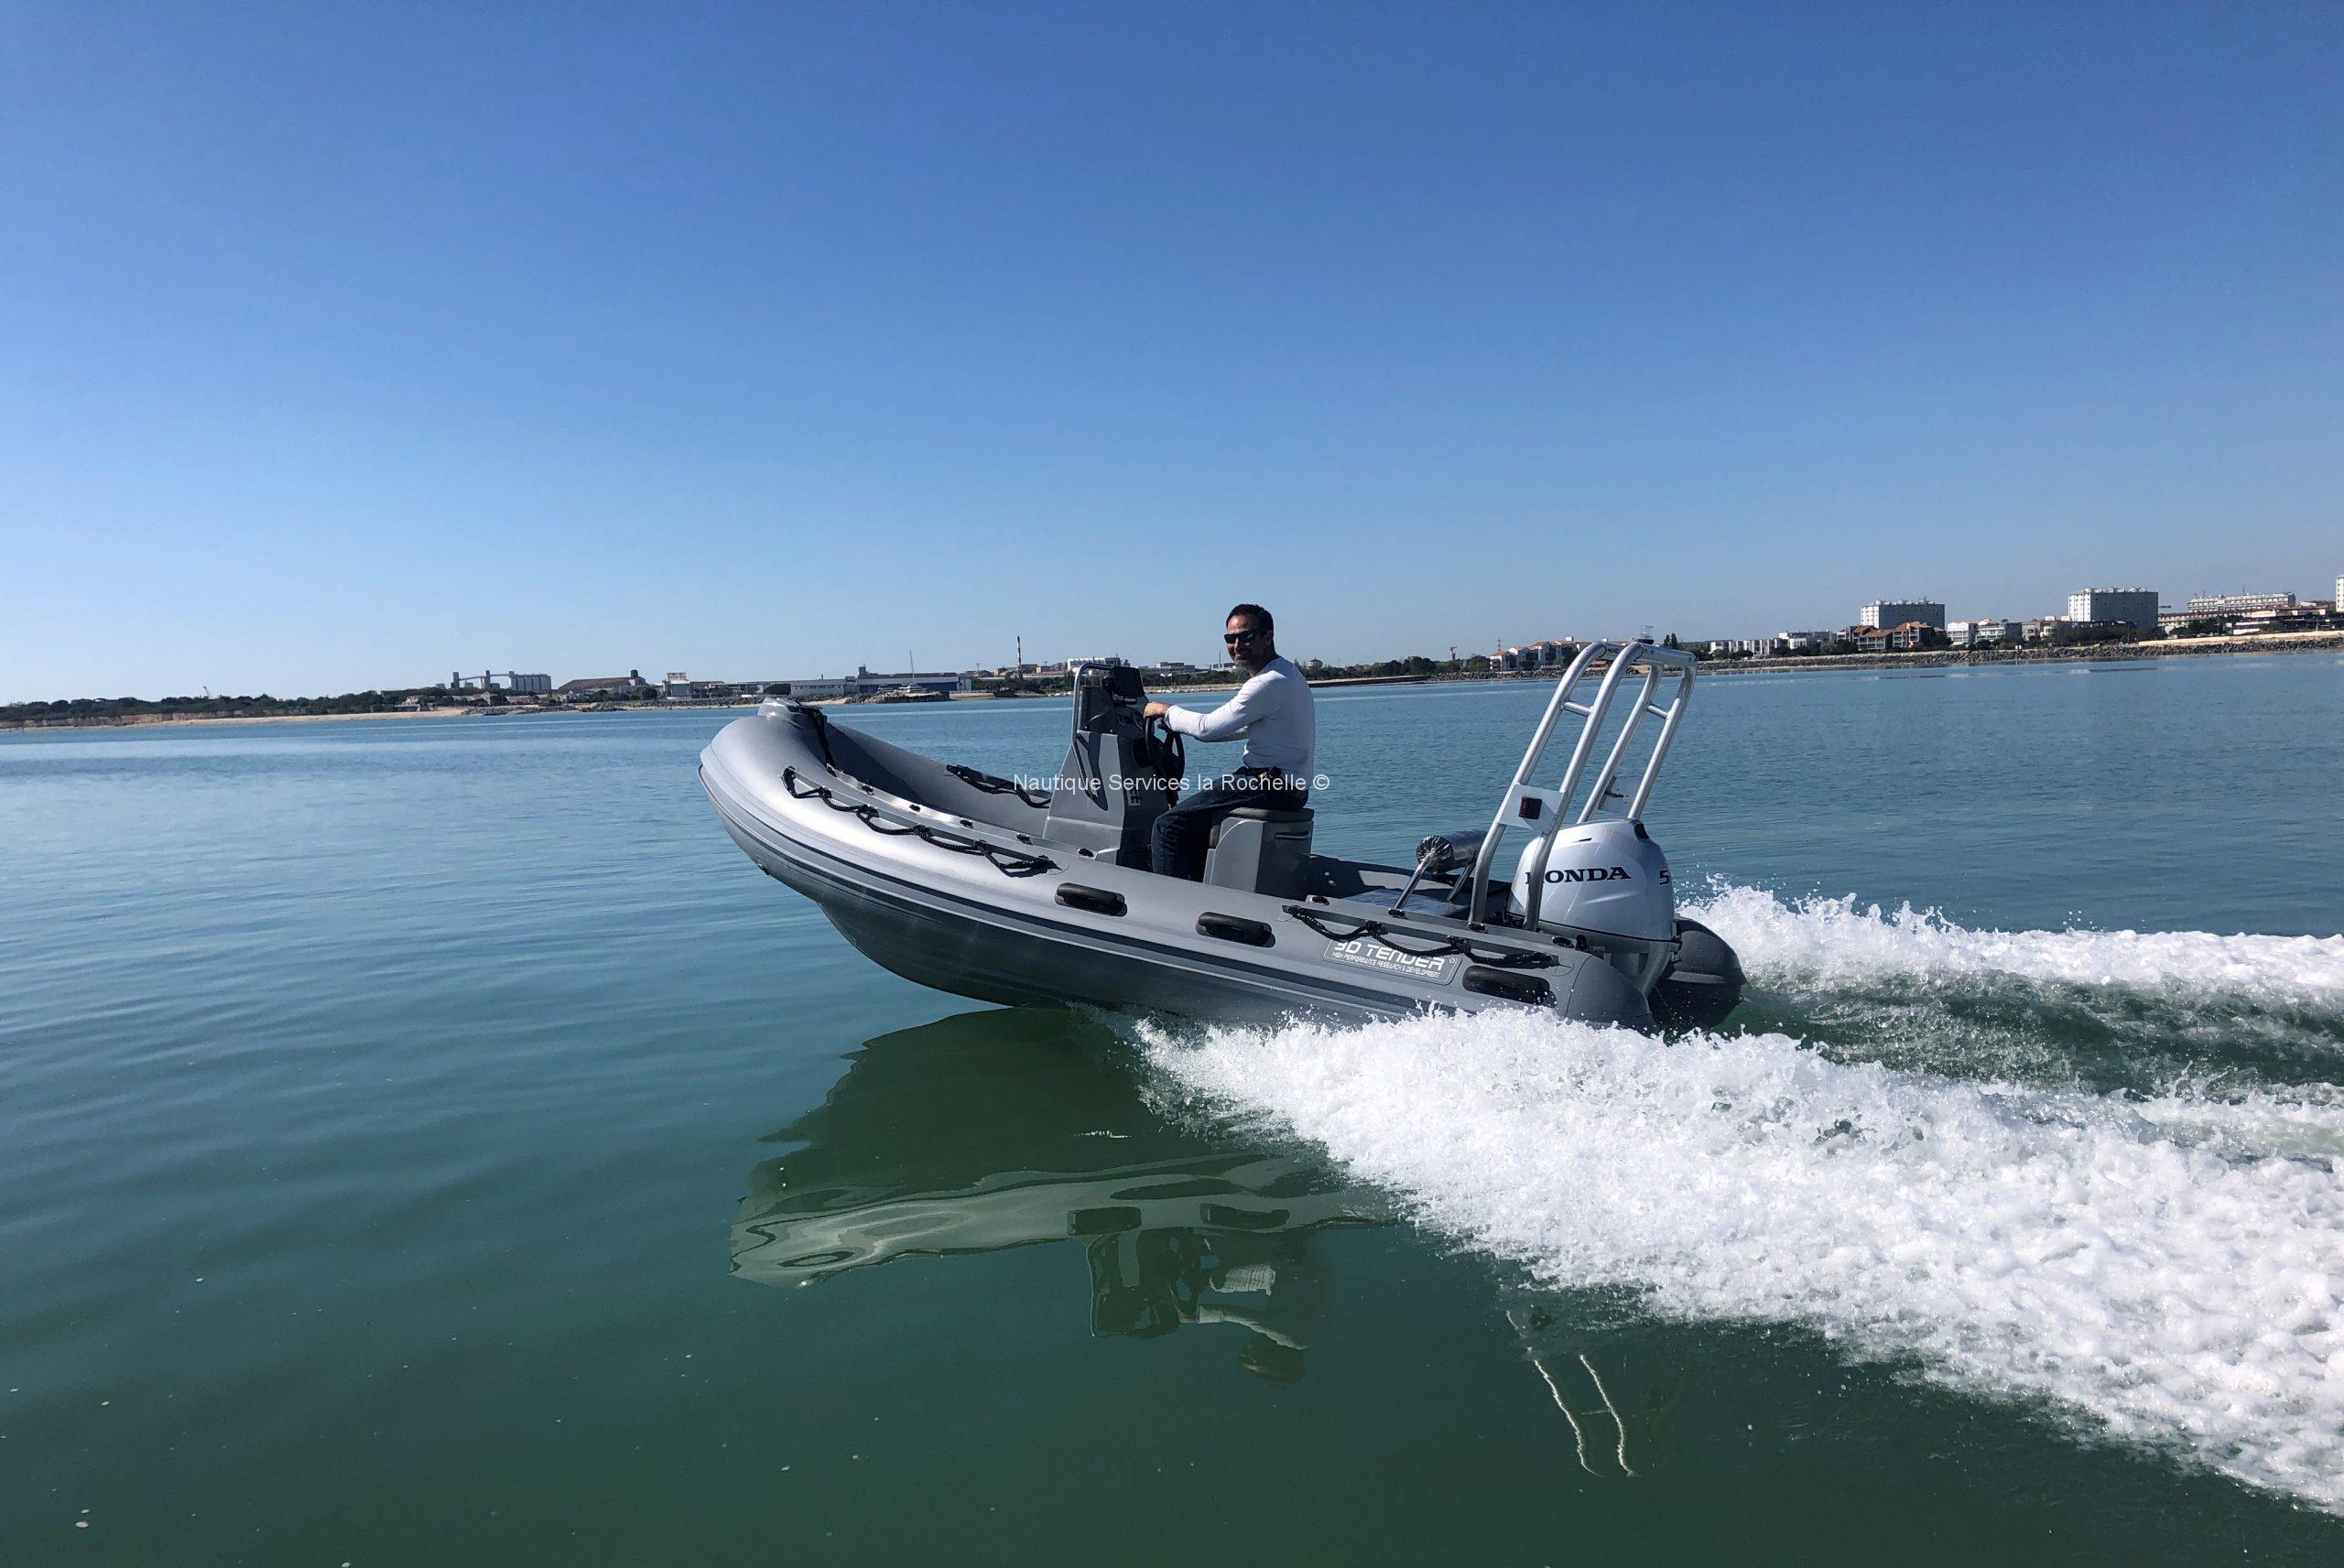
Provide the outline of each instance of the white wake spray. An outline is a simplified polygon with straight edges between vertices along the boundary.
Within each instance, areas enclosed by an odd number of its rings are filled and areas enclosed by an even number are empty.
[[[1418,1019],[1357,1029],[1216,1030],[1195,1041],[1151,1034],[1151,1055],[1187,1087],[1225,1108],[1273,1117],[1400,1196],[1423,1220],[1562,1287],[1631,1287],[1657,1313],[1689,1319],[1782,1319],[1812,1325],[1861,1356],[1914,1359],[1929,1375],[1972,1391],[2052,1400],[2113,1436],[2185,1454],[2243,1481],[2344,1512],[2344,1187],[2335,1161],[2299,1151],[2344,1148],[2344,1106],[2291,1095],[2199,1106],[2184,1097],[2139,1105],[2111,1096],[1976,1083],[1828,1060],[1785,1035],[1698,1036],[1677,1043],[1510,1012]]]
[[[1900,980],[1926,984],[2005,979],[2089,988],[2111,988],[2153,995],[2217,996],[2259,1005],[2344,1012],[2344,935],[2316,936],[2130,931],[1999,931],[1970,929],[1906,906],[1888,913],[1849,897],[1786,902],[1763,890],[1721,883],[1682,906],[1682,913],[1709,925],[1733,946],[1753,979],[1772,989],[1868,985]]]

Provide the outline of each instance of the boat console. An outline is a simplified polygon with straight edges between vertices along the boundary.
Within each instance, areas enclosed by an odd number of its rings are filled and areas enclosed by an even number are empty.
[[[1185,764],[1184,745],[1165,723],[1145,718],[1146,694],[1137,671],[1115,660],[1080,665],[1074,674],[1072,733],[1041,836],[1046,840],[1118,864],[1145,869],[1151,860],[1150,836],[1155,820],[1175,802]]]
[[[1146,870],[1152,861],[1151,831],[1156,819],[1177,801],[1185,767],[1185,743],[1163,720],[1145,719],[1147,694],[1136,670],[1112,659],[1077,666],[1074,678],[1072,732],[1042,838],[1119,864]],[[1308,877],[1313,816],[1310,810],[1247,806],[1232,811],[1211,828],[1202,881],[1207,884],[1286,898],[1303,897]]]

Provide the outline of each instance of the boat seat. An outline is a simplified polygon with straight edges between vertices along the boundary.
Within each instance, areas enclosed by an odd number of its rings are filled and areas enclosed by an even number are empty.
[[[1239,806],[1215,821],[1208,841],[1203,883],[1297,900],[1304,894],[1314,819],[1311,810]]]

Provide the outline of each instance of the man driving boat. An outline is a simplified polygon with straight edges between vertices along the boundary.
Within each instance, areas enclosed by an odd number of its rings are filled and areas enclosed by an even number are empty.
[[[1228,702],[1206,714],[1159,702],[1146,705],[1146,718],[1162,718],[1173,731],[1210,742],[1243,739],[1246,745],[1236,772],[1179,801],[1156,819],[1152,839],[1152,869],[1158,873],[1200,881],[1212,826],[1234,809],[1250,806],[1297,811],[1307,803],[1315,750],[1315,718],[1312,695],[1298,668],[1275,650],[1274,621],[1266,608],[1243,602],[1229,611],[1223,639],[1231,658],[1250,676]]]

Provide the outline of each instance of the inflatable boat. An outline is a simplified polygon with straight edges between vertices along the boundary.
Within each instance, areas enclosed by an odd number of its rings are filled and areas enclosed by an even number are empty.
[[[850,943],[886,968],[937,989],[1002,1003],[1069,1002],[1253,1022],[1307,1013],[1354,1021],[1435,1010],[1532,1009],[1590,1022],[1637,1027],[1714,1026],[1738,1001],[1743,978],[1730,946],[1676,911],[1666,860],[1642,818],[1694,684],[1691,655],[1641,642],[1590,643],[1563,675],[1488,827],[1427,834],[1409,863],[1382,864],[1314,853],[1312,810],[1243,806],[1213,827],[1200,883],[1149,870],[1150,828],[1173,799],[1186,762],[1178,737],[1144,714],[1147,696],[1134,669],[1107,661],[1077,668],[1067,757],[1050,794],[895,746],[794,700],[775,700],[721,731],[700,755],[700,778],[727,831],[760,869],[815,903]],[[1554,784],[1537,784],[1548,750],[1568,737],[1570,753]]]

